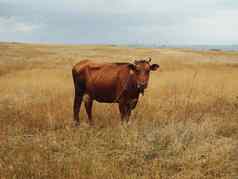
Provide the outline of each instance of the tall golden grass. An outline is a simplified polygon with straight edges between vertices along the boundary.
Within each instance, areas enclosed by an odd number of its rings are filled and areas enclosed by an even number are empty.
[[[0,178],[132,178],[172,178],[176,179],[197,178],[218,178],[235,179],[238,175],[238,53],[232,52],[199,52],[186,49],[160,49],[132,48],[109,46],[78,46],[18,44],[2,43],[0,49]],[[88,127],[84,107],[82,107],[80,115],[83,124],[78,128],[73,126],[72,117],[73,85],[71,74],[72,65],[83,59],[90,59],[100,62],[126,62],[149,56],[153,58],[153,62],[161,64],[160,70],[151,74],[150,85],[144,96],[141,97],[138,105],[133,113],[130,125],[126,126],[121,125],[116,104],[110,104],[94,103],[93,116],[96,123],[95,127]]]

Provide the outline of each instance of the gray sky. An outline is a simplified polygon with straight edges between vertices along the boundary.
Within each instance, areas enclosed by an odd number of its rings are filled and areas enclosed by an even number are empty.
[[[200,44],[238,44],[238,0],[165,0],[88,0],[0,0],[0,41],[10,41],[64,43],[82,44],[83,43],[100,43],[131,44],[135,43],[154,44],[179,45]]]

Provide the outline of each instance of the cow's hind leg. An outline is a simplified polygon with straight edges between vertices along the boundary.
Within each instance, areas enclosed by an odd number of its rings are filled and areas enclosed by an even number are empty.
[[[80,125],[80,121],[79,116],[80,109],[83,98],[84,92],[84,86],[83,82],[79,80],[75,74],[73,74],[74,85],[75,91],[74,101],[73,110],[74,116],[74,120],[76,123],[76,125]]]
[[[94,123],[94,122],[92,118],[92,108],[93,102],[92,98],[88,95],[85,95],[85,99],[84,99],[86,111],[88,116],[88,118],[90,125],[92,125],[93,127]]]
[[[73,105],[74,113],[74,120],[76,123],[76,125],[80,125],[79,114],[82,101],[83,97],[83,93],[78,91],[79,90],[75,90],[74,107]]]

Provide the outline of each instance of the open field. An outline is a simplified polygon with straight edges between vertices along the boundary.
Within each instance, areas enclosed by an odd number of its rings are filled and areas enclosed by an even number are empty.
[[[201,52],[184,49],[139,49],[111,46],[81,46],[41,45],[9,43],[0,43],[0,50],[0,178],[119,178],[135,178],[171,178],[175,179],[210,178],[238,179],[238,52]],[[145,57],[152,57],[152,61],[161,65],[160,70],[151,74],[149,88],[141,98],[131,118],[131,125],[122,127],[120,123],[117,105],[95,103],[93,110],[93,115],[96,125],[92,128],[87,123],[85,111],[83,105],[80,116],[82,125],[78,128],[72,126],[73,85],[71,71],[72,65],[83,59],[90,59],[100,62],[126,62]]]

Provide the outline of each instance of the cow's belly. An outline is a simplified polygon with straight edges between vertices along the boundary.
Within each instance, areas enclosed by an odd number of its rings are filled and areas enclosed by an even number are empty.
[[[114,98],[107,98],[109,97],[106,98],[99,97],[95,98],[96,101],[102,103],[117,103],[118,101]]]
[[[113,95],[108,96],[110,95],[97,95],[93,97],[95,98],[94,99],[99,102],[109,103],[113,103],[118,101],[117,100],[115,96]]]
[[[97,88],[95,91],[94,89],[92,95],[95,100],[99,102],[111,103],[116,102],[117,102],[116,91],[116,89],[111,87],[111,88],[108,89],[104,88]]]

